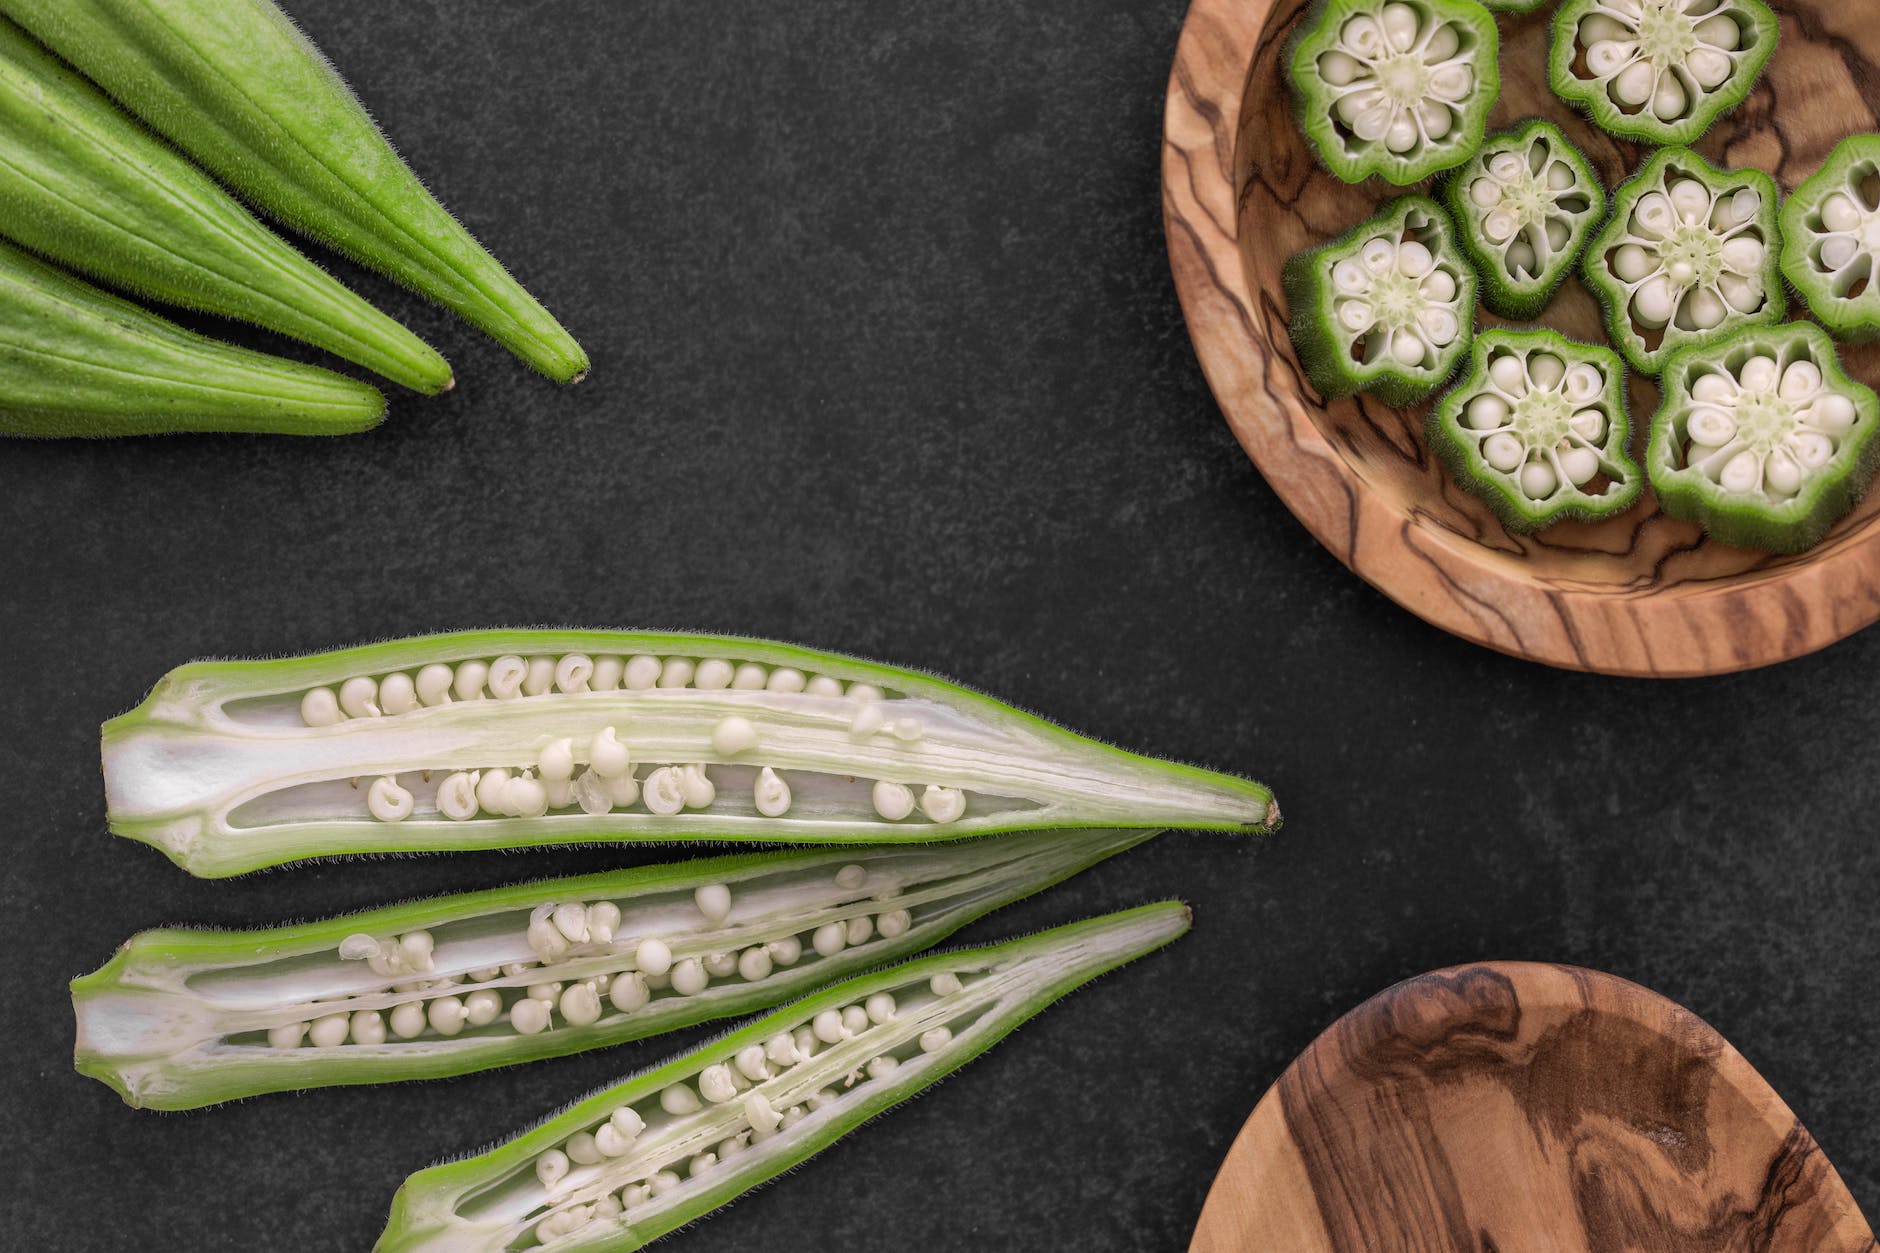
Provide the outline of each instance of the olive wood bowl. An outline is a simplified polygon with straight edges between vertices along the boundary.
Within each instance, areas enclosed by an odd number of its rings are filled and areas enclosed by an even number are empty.
[[[1306,382],[1289,341],[1280,272],[1286,259],[1370,217],[1397,190],[1375,178],[1349,186],[1323,170],[1294,122],[1283,54],[1308,0],[1192,0],[1179,41],[1166,99],[1162,175],[1165,226],[1175,282],[1201,366],[1239,442],[1290,510],[1347,566],[1401,605],[1447,631],[1507,653],[1561,667],[1632,676],[1691,676],[1741,671],[1813,652],[1880,619],[1880,492],[1875,492],[1816,548],[1798,557],[1775,557],[1706,540],[1696,524],[1662,516],[1650,498],[1619,518],[1518,537],[1504,529],[1483,501],[1457,487],[1423,439],[1427,405],[1398,410],[1362,396],[1325,403]],[[1788,192],[1815,170],[1843,136],[1880,129],[1880,23],[1867,0],[1772,0],[1781,17],[1781,41],[1754,93],[1695,146],[1716,165],[1763,168]],[[1560,123],[1612,188],[1641,164],[1648,150],[1604,135],[1552,94],[1545,79],[1551,5],[1536,14],[1500,17],[1502,94],[1490,118],[1491,131],[1536,114]],[[1607,343],[1593,298],[1574,277],[1538,321],[1580,340]],[[1636,456],[1658,403],[1655,384],[1634,375],[1630,403]],[[1880,344],[1843,351],[1851,375],[1880,385]]]

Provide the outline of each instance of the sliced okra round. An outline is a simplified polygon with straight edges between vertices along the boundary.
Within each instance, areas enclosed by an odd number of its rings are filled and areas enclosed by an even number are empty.
[[[316,923],[245,932],[162,930],[135,935],[102,969],[72,982],[79,1070],[110,1085],[132,1106],[179,1110],[284,1089],[441,1077],[599,1047],[769,1007],[870,966],[922,951],[971,921],[1152,837],[1138,832],[1035,832],[939,845],[748,854],[536,883],[412,903]]]
[[[1643,490],[1644,474],[1626,451],[1629,436],[1623,362],[1605,347],[1576,343],[1555,332],[1491,330],[1476,337],[1467,375],[1430,413],[1430,440],[1461,485],[1485,499],[1511,530],[1530,533],[1567,519],[1590,520],[1612,516],[1634,505]]]
[[[1540,118],[1488,138],[1481,150],[1450,175],[1443,194],[1456,225],[1459,242],[1478,270],[1481,302],[1501,317],[1526,321],[1542,312],[1580,257],[1591,232],[1604,218],[1609,200],[1596,172],[1556,125]]]
[[[1458,249],[1447,213],[1434,200],[1413,196],[1393,201],[1376,217],[1329,244],[1293,257],[1283,270],[1283,283],[1289,300],[1291,337],[1300,361],[1316,391],[1328,398],[1369,390],[1391,405],[1408,405],[1426,396],[1449,377],[1470,342],[1478,280]]]
[[[1844,373],[1831,338],[1814,324],[1798,323],[1772,328],[1751,328],[1721,344],[1676,355],[1663,375],[1663,402],[1654,419],[1646,464],[1654,492],[1667,515],[1698,519],[1712,536],[1724,543],[1782,553],[1798,553],[1815,545],[1862,497],[1870,484],[1880,451],[1874,436],[1880,425],[1880,397]]]
[[[837,843],[918,842],[1013,830],[1061,827],[1165,827],[1253,831],[1273,829],[1279,817],[1269,790],[1246,780],[1119,751],[932,676],[761,640],[609,632],[491,631],[425,637],[280,661],[195,663],[171,672],[138,708],[104,725],[103,757],[109,818],[114,832],[155,845],[193,873],[219,877],[305,857],[397,851],[512,847],[586,841],[689,838]]]
[[[1296,119],[1327,167],[1340,179],[1355,183],[1374,173],[1397,185],[1411,184],[1464,161],[1480,146],[1489,110],[1499,91],[1498,38],[1492,15],[1471,0],[1323,0],[1303,25],[1289,57]]]
[[[1840,340],[1867,341],[1880,335],[1880,135],[1868,134],[1844,139],[1817,172],[1801,184],[1783,205],[1781,271],[1807,303],[1809,309]]]
[[[1003,944],[935,955],[838,985],[594,1095],[485,1153],[415,1173],[397,1191],[378,1253],[477,1253],[550,1247],[561,1253],[632,1250],[685,1225],[799,1164],[863,1123],[925,1089],[992,1046],[1023,1022],[1083,983],[1172,941],[1188,930],[1188,910],[1178,902],[1165,902],[1069,925]]]
[[[1662,150],[1615,193],[1611,218],[1589,246],[1583,264],[1583,278],[1603,306],[1611,339],[1636,369],[1656,376],[1675,352],[1720,342],[1740,327],[1780,322],[1787,305],[1779,268],[1778,192],[1772,178],[1759,170],[1722,171],[1687,149]]]
[[[1659,145],[1691,145],[1722,115],[1746,99],[1777,44],[1777,17],[1762,0],[1567,0],[1555,14],[1550,60],[1550,82],[1559,97],[1584,109],[1599,127],[1624,139]]]

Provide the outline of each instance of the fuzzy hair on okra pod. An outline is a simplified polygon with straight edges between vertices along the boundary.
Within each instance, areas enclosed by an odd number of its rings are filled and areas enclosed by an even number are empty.
[[[220,877],[306,857],[402,851],[519,847],[571,842],[701,839],[834,843],[915,842],[1051,827],[1179,827],[1240,832],[1271,831],[1280,819],[1271,791],[1249,780],[1132,754],[1073,734],[991,698],[929,675],[779,643],[731,637],[522,629],[437,635],[278,661],[193,663],[170,673],[140,706],[102,728],[108,817],[114,832],[154,845],[195,874]]]
[[[1810,309],[1839,340],[1865,342],[1880,336],[1880,198],[1874,191],[1880,183],[1880,135],[1866,134],[1843,139],[1820,169],[1797,187],[1781,209],[1782,271]]]
[[[1301,24],[1288,53],[1295,118],[1326,167],[1341,180],[1355,183],[1374,173],[1401,187],[1465,161],[1481,144],[1488,112],[1499,91],[1498,38],[1493,16],[1473,0],[1321,0]]]
[[[1181,937],[1190,926],[1187,907],[1172,900],[1083,921],[1001,944],[942,953],[841,983],[580,1101],[545,1122],[481,1154],[418,1172],[395,1195],[377,1253],[492,1253],[549,1246],[566,1253],[625,1253],[678,1229],[799,1165],[872,1118],[932,1086],[1078,986]]]
[[[559,382],[579,381],[590,365],[579,345],[437,201],[396,153],[341,76],[271,0],[0,0],[0,8],[229,187],[287,225],[393,278],[477,325],[543,374]]]
[[[1591,520],[1613,516],[1631,507],[1641,496],[1645,476],[1630,456],[1623,361],[1607,348],[1577,343],[1553,331],[1513,331],[1497,329],[1481,333],[1472,345],[1469,369],[1460,383],[1432,410],[1427,423],[1430,441],[1460,484],[1486,500],[1512,532],[1531,533],[1565,520]]]
[[[1447,213],[1434,200],[1414,195],[1390,202],[1379,215],[1337,240],[1289,259],[1281,279],[1288,298],[1290,335],[1301,365],[1315,389],[1328,399],[1368,390],[1390,405],[1411,405],[1449,379],[1472,337],[1478,279],[1458,249]]]
[[[1756,169],[1720,170],[1685,148],[1660,150],[1614,194],[1611,218],[1587,248],[1582,277],[1604,309],[1610,338],[1636,370],[1656,376],[1675,352],[1716,344],[1741,327],[1779,322],[1787,308],[1779,267],[1778,191],[1770,176]]]
[[[1654,419],[1646,461],[1652,487],[1665,514],[1699,520],[1711,536],[1725,543],[1790,555],[1812,547],[1865,495],[1880,459],[1880,397],[1844,372],[1830,336],[1810,322],[1744,330],[1722,343],[1678,353],[1663,373],[1663,402]]]
[[[1553,0],[1477,0],[1487,9],[1497,12],[1516,14],[1525,14],[1534,12],[1548,5]]]
[[[1550,58],[1550,82],[1557,96],[1584,109],[1596,124],[1612,135],[1639,143],[1659,145],[1693,145],[1718,118],[1746,100],[1778,42],[1778,19],[1763,0],[1565,0],[1555,16]]]

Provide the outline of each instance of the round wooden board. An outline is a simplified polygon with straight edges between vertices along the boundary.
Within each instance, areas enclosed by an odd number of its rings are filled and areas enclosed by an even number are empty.
[[[1347,186],[1317,165],[1293,119],[1281,52],[1308,0],[1193,0],[1180,38],[1166,103],[1162,174],[1165,221],[1174,276],[1198,357],[1233,431],[1270,484],[1315,536],[1360,576],[1432,624],[1501,651],[1562,667],[1635,676],[1689,676],[1746,670],[1817,650],[1880,619],[1880,491],[1873,494],[1816,549],[1797,558],[1775,558],[1706,541],[1697,526],[1659,515],[1649,498],[1626,516],[1595,525],[1569,523],[1530,538],[1508,534],[1482,502],[1455,487],[1420,433],[1426,409],[1396,410],[1366,397],[1323,403],[1304,380],[1289,341],[1279,273],[1285,258],[1349,229],[1396,191],[1378,180]],[[1769,170],[1786,193],[1812,172],[1843,136],[1879,128],[1871,101],[1880,98],[1880,26],[1866,4],[1840,0],[1777,0],[1782,40],[1755,93],[1697,145],[1715,163]],[[1503,93],[1490,119],[1495,129],[1536,113],[1558,120],[1613,187],[1640,163],[1645,150],[1619,143],[1579,119],[1545,84],[1549,13],[1501,17]],[[1540,321],[1579,338],[1605,343],[1593,300],[1575,277]],[[1658,397],[1649,380],[1634,380],[1632,402],[1638,452]],[[1845,352],[1850,373],[1880,385],[1880,345]]]
[[[1688,1010],[1623,979],[1567,966],[1491,962],[1422,975],[1384,991],[1335,1023],[1269,1089],[1237,1137],[1209,1194],[1189,1252],[1385,1253],[1641,1251],[1645,1253],[1873,1253],[1875,1238],[1833,1167],[1784,1103],[1729,1043]]]

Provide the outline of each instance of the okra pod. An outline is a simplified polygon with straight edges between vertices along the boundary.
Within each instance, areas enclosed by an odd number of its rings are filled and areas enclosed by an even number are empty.
[[[193,873],[218,877],[305,857],[395,851],[510,847],[584,841],[706,839],[853,843],[921,841],[1044,827],[1166,827],[1262,832],[1276,826],[1280,815],[1268,789],[1243,779],[1131,754],[1083,738],[975,692],[923,674],[783,644],[716,636],[560,631],[481,631],[418,638],[280,661],[193,663],[170,673],[138,708],[104,724],[103,761],[110,823],[114,832],[155,845]]]
[[[72,982],[79,1070],[112,1086],[131,1106],[178,1110],[284,1089],[441,1077],[610,1045],[772,1006],[873,966],[924,951],[962,926],[1154,836],[1150,831],[1032,833],[938,845],[747,854],[528,884],[396,906],[315,923],[244,932],[158,930],[135,935],[102,969]]]
[[[423,393],[436,393],[451,386],[451,369],[440,356],[402,326],[359,298],[269,230],[209,177],[119,109],[90,83],[54,58],[16,26],[0,17],[0,232],[36,252],[112,286],[180,306],[246,321],[315,345]]]
[[[0,0],[0,8],[217,177],[287,225],[403,283],[483,329],[538,370],[559,382],[576,381],[588,371],[588,358],[573,339],[436,200],[395,152],[338,73],[270,0]]]
[[[367,384],[319,368],[246,350],[190,332],[133,304],[99,290],[0,241],[0,434],[15,436],[113,436],[188,431],[239,431],[317,435],[365,430],[379,423],[386,409],[383,395]]]
[[[876,1115],[906,1100],[991,1047],[1017,1026],[1084,982],[1175,940],[1189,928],[1188,909],[1179,902],[1164,902],[1065,926],[1007,943],[934,955],[832,987],[722,1038],[588,1097],[533,1129],[477,1156],[420,1171],[399,1188],[378,1253],[467,1253],[538,1248],[624,1253],[685,1225],[797,1165]]]
[[[1880,135],[1866,134],[1843,139],[1822,167],[1796,188],[1781,210],[1782,272],[1807,303],[1808,308],[1840,340],[1867,341],[1880,335],[1880,198],[1875,197],[1876,179],[1880,179]]]

